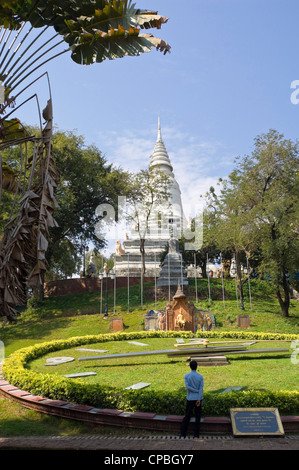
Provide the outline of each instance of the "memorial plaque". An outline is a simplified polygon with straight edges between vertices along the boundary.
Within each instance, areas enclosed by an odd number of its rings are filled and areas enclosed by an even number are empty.
[[[123,319],[121,318],[111,318],[110,323],[110,327],[113,331],[118,332],[116,331],[121,331],[123,328]]]
[[[279,414],[278,409],[276,408],[235,408],[230,410],[232,426],[234,436],[277,436],[279,437],[284,436],[284,431]]]
[[[247,329],[250,328],[250,316],[248,315],[238,315],[237,318],[237,325],[238,327]]]

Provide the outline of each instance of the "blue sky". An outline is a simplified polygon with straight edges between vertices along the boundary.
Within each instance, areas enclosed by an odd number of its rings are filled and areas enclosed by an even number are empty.
[[[170,19],[160,30],[153,30],[154,35],[165,39],[171,46],[171,53],[165,56],[154,50],[139,57],[126,58],[85,67],[74,64],[66,54],[46,65],[50,77],[54,107],[54,120],[59,129],[74,130],[85,136],[87,144],[95,144],[105,155],[108,161],[127,169],[137,171],[148,166],[157,135],[157,120],[160,112],[163,139],[172,162],[176,178],[180,185],[186,216],[193,211],[189,206],[200,204],[200,196],[221,177],[226,177],[233,168],[235,156],[251,153],[255,136],[274,128],[284,134],[286,138],[297,139],[299,126],[299,106],[291,103],[291,83],[299,78],[298,37],[299,0],[188,0],[184,2],[176,0],[136,0],[137,7],[155,10]],[[42,108],[48,98],[46,81],[42,80],[36,87]],[[26,106],[26,123],[37,123],[36,106]]]

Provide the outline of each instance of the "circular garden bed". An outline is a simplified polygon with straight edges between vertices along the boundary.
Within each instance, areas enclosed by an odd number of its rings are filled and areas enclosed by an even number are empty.
[[[18,350],[6,359],[2,367],[3,376],[11,384],[35,394],[45,396],[52,399],[65,400],[73,403],[90,405],[94,407],[149,412],[160,414],[184,414],[186,395],[182,376],[189,370],[186,366],[186,358],[175,359],[159,356],[159,360],[154,360],[152,355],[147,362],[135,357],[133,362],[124,360],[119,364],[114,361],[106,362],[92,361],[93,367],[97,367],[98,381],[94,379],[71,379],[57,374],[53,368],[49,373],[49,368],[44,372],[36,371],[39,360],[59,351],[63,351],[62,356],[68,356],[77,348],[99,345],[105,343],[118,342],[123,351],[123,342],[162,339],[174,342],[174,338],[191,338],[195,336],[190,332],[150,332],[123,333],[92,335],[38,344]],[[203,411],[204,416],[228,416],[230,408],[247,407],[277,407],[281,414],[297,414],[299,409],[299,393],[295,388],[290,390],[292,379],[289,384],[279,383],[283,387],[271,386],[267,389],[266,375],[273,376],[273,380],[279,379],[277,371],[281,368],[281,359],[287,362],[295,373],[296,365],[291,364],[290,353],[287,358],[275,357],[268,360],[264,357],[246,358],[240,356],[232,359],[230,365],[201,369],[205,382],[204,404]],[[268,333],[257,333],[245,331],[237,332],[219,332],[215,330],[210,332],[198,332],[196,337],[215,338],[219,340],[244,340],[291,341],[299,339],[299,335],[291,335]],[[240,381],[229,385],[241,385],[248,380],[248,385],[237,391],[222,393],[228,385],[224,379],[224,370],[229,371],[234,361],[236,368],[231,380]],[[157,379],[151,386],[140,390],[125,389],[130,380],[132,385],[140,376],[142,381],[149,382],[149,366]],[[250,368],[256,375],[256,383],[247,379],[250,374]],[[211,378],[212,373],[219,378],[219,384],[216,388]],[[135,370],[140,370],[141,375],[133,375]],[[242,368],[238,367],[238,360],[240,365],[242,360]],[[121,370],[127,375],[121,376]],[[114,374],[113,380],[108,379]],[[105,368],[105,374],[100,374]],[[265,366],[264,361],[270,366]]]

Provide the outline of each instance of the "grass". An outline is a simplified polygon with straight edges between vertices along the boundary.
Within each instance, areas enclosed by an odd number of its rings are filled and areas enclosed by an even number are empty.
[[[98,355],[94,352],[83,352],[73,348],[64,350],[62,355],[74,357],[75,361],[53,366],[45,366],[46,359],[58,355],[53,352],[29,363],[30,369],[42,373],[62,375],[88,371],[94,372],[98,375],[83,378],[85,383],[99,383],[114,386],[120,385],[124,388],[138,382],[149,382],[154,390],[177,391],[184,389],[183,377],[187,370],[186,363],[186,357],[168,358],[167,354],[99,360],[78,361],[78,357],[85,357]],[[211,366],[202,369],[202,373],[207,377],[205,391],[218,393],[230,386],[242,386],[245,390],[250,388],[269,389],[273,390],[296,389],[297,372],[289,357],[289,352],[285,353],[274,353],[269,359],[265,354],[248,355],[245,361],[242,356],[233,355],[229,356],[230,366]],[[128,353],[138,351],[152,351],[174,349],[175,339],[148,338],[142,342],[148,346],[138,346],[127,341],[119,341],[88,345],[87,348],[107,349],[109,354]],[[288,349],[290,344],[285,342],[265,342],[256,344],[250,348],[284,348]]]
[[[110,322],[100,315],[100,292],[91,293],[45,299],[44,303],[31,306],[26,310],[22,310],[17,324],[7,325],[0,330],[0,339],[4,343],[6,357],[18,349],[41,342],[94,334],[108,333]],[[251,316],[250,331],[299,334],[299,302],[291,301],[290,318],[283,318],[280,313],[279,306],[271,286],[265,281],[254,280],[251,284],[252,308],[250,308],[248,292],[244,289],[245,312],[238,308],[235,296],[235,286],[233,282],[225,281],[225,307],[222,298],[221,280],[213,279],[210,283],[212,302],[208,300],[208,285],[206,280],[198,280],[198,308],[208,308],[214,313],[218,330],[237,330],[236,318],[238,314],[245,313]],[[297,370],[288,357],[281,355],[270,359],[253,356],[245,361],[235,356],[231,356],[229,366],[209,367],[204,370],[206,390],[218,392],[229,386],[236,386],[261,388],[292,390],[297,388],[296,375]],[[95,427],[45,415],[26,409],[9,399],[3,398],[0,394],[0,435],[73,435],[91,433],[126,433],[126,430],[116,430],[100,426]],[[137,365],[136,358],[127,361],[125,366],[122,361],[105,362],[97,379],[114,382],[123,374],[121,379],[126,386],[141,381],[151,382],[155,387],[183,387],[182,377],[186,370],[186,362],[179,360],[170,360],[164,355],[144,357]],[[127,311],[127,288],[118,289],[116,310],[113,314],[113,291],[109,291],[109,316],[123,317],[124,331],[142,331],[145,312],[154,307],[153,301],[145,294],[143,311],[140,306],[140,287],[136,286],[130,289],[130,312]],[[152,339],[146,349],[173,349],[174,340],[164,340]],[[133,350],[135,346],[126,344],[106,343],[101,344],[100,349],[107,349],[112,352]],[[47,373],[70,373],[76,369],[75,362],[51,370],[47,367]],[[32,362],[29,366],[37,370],[44,370],[45,357]],[[73,350],[65,350],[62,354],[77,357],[84,353]],[[98,364],[81,362],[89,370],[99,371]],[[165,301],[159,301],[156,308],[165,308]],[[194,283],[191,283],[190,290],[195,296]],[[285,343],[278,343],[274,347],[285,347]],[[145,291],[153,286],[148,284]],[[94,380],[94,378],[87,378],[83,380]],[[167,370],[167,381],[164,377]]]

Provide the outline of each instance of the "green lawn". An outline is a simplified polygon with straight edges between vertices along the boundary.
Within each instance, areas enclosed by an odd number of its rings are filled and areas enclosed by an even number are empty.
[[[100,292],[45,299],[43,303],[22,312],[16,324],[8,325],[0,330],[0,339],[4,343],[6,356],[20,348],[42,342],[80,336],[108,333],[110,322],[100,315]],[[255,281],[251,282],[252,310],[250,307],[248,293],[245,288],[245,312],[237,307],[234,282],[226,281],[225,307],[222,302],[221,280],[212,280],[211,285],[212,304],[208,306],[208,286],[206,280],[199,280],[198,285],[198,308],[210,308],[216,318],[217,331],[238,330],[236,319],[237,315],[243,313],[250,315],[251,323],[250,331],[299,334],[299,302],[291,301],[290,318],[283,318],[271,287],[266,281]],[[209,367],[204,368],[206,390],[218,392],[229,386],[255,387],[260,389],[289,390],[297,389],[296,374],[298,368],[290,362],[290,358],[280,355],[270,359],[252,356],[245,361],[235,356],[231,356],[229,366]],[[87,370],[93,370],[97,372],[96,380],[103,380],[107,383],[113,383],[121,377],[122,383],[127,386],[140,381],[150,382],[156,387],[183,387],[182,378],[186,370],[186,362],[181,359],[170,360],[167,356],[161,355],[138,359],[114,361],[106,361],[100,369],[99,364],[84,361],[79,364]],[[26,409],[11,401],[0,396],[0,435],[40,435],[114,432],[100,426],[95,428],[82,424],[43,415]],[[125,331],[142,331],[144,314],[155,305],[145,294],[143,311],[140,307],[140,290],[138,285],[130,289],[130,312],[127,311],[127,288],[117,290],[117,302],[115,316],[123,318]],[[102,343],[96,347],[110,351],[129,352],[134,346],[125,342],[120,343]],[[151,350],[156,349],[173,348],[175,339],[152,339],[146,349]],[[47,367],[47,373],[72,373],[79,366],[77,361],[56,369]],[[45,356],[31,363],[30,367],[39,370],[44,370]],[[63,355],[78,357],[84,353],[73,350],[63,351]],[[113,292],[109,291],[109,316],[113,315]],[[166,301],[160,301],[156,308],[164,308]],[[279,343],[272,347],[286,347],[286,343]],[[270,347],[268,342],[257,347]],[[90,381],[96,378],[85,378]]]
[[[128,341],[121,341],[90,344],[86,348],[97,348],[101,350],[108,350],[108,353],[102,353],[78,351],[78,348],[66,349],[58,353],[51,353],[35,360],[28,364],[30,369],[40,373],[64,375],[82,372],[95,372],[97,376],[90,376],[83,379],[85,383],[98,383],[111,386],[124,388],[138,382],[144,382],[151,383],[151,388],[156,390],[175,391],[184,389],[184,374],[189,371],[186,361],[186,356],[176,357],[168,357],[167,354],[95,360],[79,361],[78,358],[98,355],[126,353],[141,351],[157,351],[175,349],[175,338],[151,338],[138,341],[148,345],[144,346],[133,345]],[[297,368],[290,362],[290,352],[271,354],[269,359],[266,354],[247,355],[246,359],[240,355],[228,355],[230,366],[216,366],[202,367],[201,372],[206,378],[205,390],[211,392],[219,392],[230,386],[242,386],[244,390],[252,388],[277,390],[296,390],[298,383]],[[269,342],[260,342],[250,346],[250,349],[289,348],[290,342]],[[75,358],[73,362],[52,366],[46,366],[46,359],[57,356],[69,356]]]

